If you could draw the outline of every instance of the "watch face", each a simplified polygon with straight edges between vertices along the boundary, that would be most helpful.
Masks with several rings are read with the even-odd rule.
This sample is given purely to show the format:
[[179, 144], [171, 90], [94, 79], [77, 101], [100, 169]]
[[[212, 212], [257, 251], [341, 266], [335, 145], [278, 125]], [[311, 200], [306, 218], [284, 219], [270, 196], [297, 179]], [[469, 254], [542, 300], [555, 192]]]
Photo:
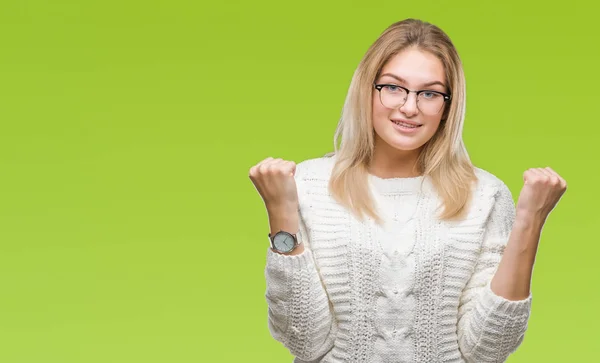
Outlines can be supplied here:
[[284, 232], [279, 232], [274, 236], [273, 240], [273, 244], [276, 249], [282, 252], [288, 252], [292, 250], [295, 244], [293, 236], [291, 234]]

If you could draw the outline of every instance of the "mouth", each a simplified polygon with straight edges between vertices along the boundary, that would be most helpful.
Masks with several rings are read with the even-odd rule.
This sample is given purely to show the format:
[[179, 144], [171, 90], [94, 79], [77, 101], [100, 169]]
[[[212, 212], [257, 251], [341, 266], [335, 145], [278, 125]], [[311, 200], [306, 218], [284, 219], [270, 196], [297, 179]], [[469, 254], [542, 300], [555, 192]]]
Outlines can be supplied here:
[[413, 121], [412, 121], [397, 119], [391, 119], [390, 121], [402, 129], [403, 129], [409, 130], [416, 129], [423, 126], [424, 125]]

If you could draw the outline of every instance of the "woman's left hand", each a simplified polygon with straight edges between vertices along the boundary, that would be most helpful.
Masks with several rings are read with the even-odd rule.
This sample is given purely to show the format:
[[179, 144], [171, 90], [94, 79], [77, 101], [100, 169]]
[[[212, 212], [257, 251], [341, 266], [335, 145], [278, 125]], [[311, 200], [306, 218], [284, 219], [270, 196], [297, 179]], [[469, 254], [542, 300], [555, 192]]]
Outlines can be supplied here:
[[561, 176], [549, 167], [544, 168], [531, 168], [523, 173], [524, 185], [519, 196], [516, 208], [517, 219], [520, 218], [533, 219], [543, 223], [557, 204], [567, 188], [567, 183]]

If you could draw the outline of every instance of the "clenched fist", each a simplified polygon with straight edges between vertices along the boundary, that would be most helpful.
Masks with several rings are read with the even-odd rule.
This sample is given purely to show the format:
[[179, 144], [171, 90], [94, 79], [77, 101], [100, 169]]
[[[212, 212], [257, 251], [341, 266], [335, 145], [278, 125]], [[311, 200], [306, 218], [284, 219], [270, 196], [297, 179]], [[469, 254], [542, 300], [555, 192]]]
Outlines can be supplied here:
[[517, 217], [521, 216], [525, 218], [533, 217], [539, 220], [544, 221], [557, 204], [567, 188], [567, 184], [565, 180], [553, 170], [548, 167], [546, 168], [533, 168], [526, 171], [523, 176], [524, 180], [524, 185], [520, 193], [517, 204]]
[[294, 177], [296, 165], [293, 161], [287, 161], [280, 158], [275, 159], [270, 156], [251, 168], [248, 175], [262, 198], [267, 208], [286, 209], [290, 208], [295, 211], [298, 206], [298, 198], [296, 185]]

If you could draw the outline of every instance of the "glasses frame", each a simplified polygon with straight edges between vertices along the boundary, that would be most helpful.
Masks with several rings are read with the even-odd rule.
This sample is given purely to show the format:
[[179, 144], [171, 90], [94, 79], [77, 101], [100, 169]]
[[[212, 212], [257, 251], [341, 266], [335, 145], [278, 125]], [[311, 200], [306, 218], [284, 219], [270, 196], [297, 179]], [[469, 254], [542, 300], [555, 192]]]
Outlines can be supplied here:
[[424, 92], [435, 93], [443, 96], [443, 102], [442, 106], [438, 112], [443, 108], [446, 103], [452, 99], [451, 95], [443, 92], [432, 90], [422, 89], [424, 90], [411, 90], [405, 87], [399, 85], [386, 83], [376, 84], [378, 83], [372, 83], [379, 93], [379, 98], [380, 102], [384, 107], [389, 108], [382, 103], [381, 96], [381, 91], [383, 87], [387, 86], [391, 86], [403, 89], [407, 94], [405, 101], [401, 104], [396, 107], [401, 107], [405, 104], [408, 99], [408, 95], [411, 93], [415, 93], [417, 98], [417, 107], [423, 112], [418, 105], [419, 95]]

